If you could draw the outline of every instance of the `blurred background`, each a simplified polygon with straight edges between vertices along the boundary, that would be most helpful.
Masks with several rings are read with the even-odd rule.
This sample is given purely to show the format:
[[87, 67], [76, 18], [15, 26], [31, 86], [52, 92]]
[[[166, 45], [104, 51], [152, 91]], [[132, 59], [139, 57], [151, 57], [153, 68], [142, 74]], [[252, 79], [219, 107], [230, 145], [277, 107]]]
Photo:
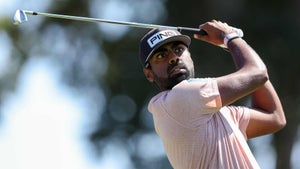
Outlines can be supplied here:
[[[201, 24], [212, 19], [220, 20], [244, 30], [244, 39], [257, 51], [268, 66], [270, 78], [281, 97], [287, 118], [288, 125], [278, 133], [249, 140], [252, 151], [263, 169], [300, 169], [300, 132], [299, 128], [300, 114], [300, 67], [299, 63], [300, 19], [300, 1], [296, 0], [279, 1], [237, 0], [222, 1], [218, 0], [194, 0], [190, 1], [172, 0], [47, 0], [40, 1], [30, 0], [0, 0], [0, 169], [7, 169], [143, 169], [172, 169], [166, 157], [160, 138], [155, 133], [151, 115], [147, 109], [148, 100], [159, 91], [147, 82], [142, 72], [142, 67], [137, 59], [138, 55], [139, 39], [149, 30], [106, 24], [63, 20], [32, 16], [28, 16], [29, 22], [17, 26], [12, 24], [12, 18], [17, 8], [43, 12], [147, 23], [177, 26], [197, 27]], [[196, 65], [196, 73], [198, 77], [214, 77], [235, 71], [230, 55], [222, 49], [193, 39], [190, 49]], [[236, 103], [243, 105], [249, 101], [247, 97]]]

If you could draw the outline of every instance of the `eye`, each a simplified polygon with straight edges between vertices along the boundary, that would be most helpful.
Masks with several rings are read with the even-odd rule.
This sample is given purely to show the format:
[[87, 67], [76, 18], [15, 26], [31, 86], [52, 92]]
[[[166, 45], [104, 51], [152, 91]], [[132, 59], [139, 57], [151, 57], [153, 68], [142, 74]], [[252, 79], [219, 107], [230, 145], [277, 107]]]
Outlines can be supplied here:
[[167, 57], [167, 53], [165, 52], [161, 52], [157, 54], [156, 53], [155, 57], [157, 60], [161, 60]]
[[184, 52], [185, 48], [181, 46], [179, 46], [175, 48], [174, 53], [177, 53], [175, 54], [180, 55]]

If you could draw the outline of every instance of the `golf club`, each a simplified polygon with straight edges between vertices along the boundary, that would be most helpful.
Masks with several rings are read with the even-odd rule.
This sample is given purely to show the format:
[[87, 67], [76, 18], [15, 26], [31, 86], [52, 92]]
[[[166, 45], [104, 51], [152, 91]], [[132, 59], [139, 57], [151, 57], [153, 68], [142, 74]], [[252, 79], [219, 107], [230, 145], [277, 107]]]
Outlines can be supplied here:
[[[18, 25], [28, 21], [27, 15], [41, 16], [54, 18], [63, 19], [73, 20], [89, 22], [100, 22], [105, 23], [116, 24], [134, 27], [141, 28], [146, 28], [150, 29], [157, 28], [163, 28], [177, 30], [183, 34], [188, 33], [204, 35], [208, 35], [207, 34], [204, 30], [195, 28], [183, 27], [168, 26], [151, 24], [140, 23], [111, 20], [86, 17], [64, 15], [47, 13], [37, 12], [26, 10], [17, 10], [14, 16], [13, 21], [14, 24]], [[243, 37], [243, 31], [240, 29], [232, 27], [235, 32], [241, 37]]]

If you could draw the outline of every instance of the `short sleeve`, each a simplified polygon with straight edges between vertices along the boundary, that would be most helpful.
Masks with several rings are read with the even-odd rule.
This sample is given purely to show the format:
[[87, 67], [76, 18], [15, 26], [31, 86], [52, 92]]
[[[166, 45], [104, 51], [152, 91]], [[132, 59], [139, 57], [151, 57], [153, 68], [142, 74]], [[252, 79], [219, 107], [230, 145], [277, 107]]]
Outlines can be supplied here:
[[178, 84], [173, 89], [168, 91], [162, 92], [153, 98], [151, 100], [148, 107], [150, 112], [155, 113], [162, 113], [167, 114], [171, 118], [184, 125], [189, 124], [192, 126], [199, 124], [199, 122], [209, 116], [213, 113], [217, 112], [221, 107], [221, 101], [216, 80], [211, 78], [206, 78], [204, 79], [195, 79], [185, 80]]
[[246, 139], [247, 139], [246, 130], [249, 123], [250, 118], [249, 109], [247, 107], [237, 106], [228, 106], [229, 111], [234, 123], [236, 124]]

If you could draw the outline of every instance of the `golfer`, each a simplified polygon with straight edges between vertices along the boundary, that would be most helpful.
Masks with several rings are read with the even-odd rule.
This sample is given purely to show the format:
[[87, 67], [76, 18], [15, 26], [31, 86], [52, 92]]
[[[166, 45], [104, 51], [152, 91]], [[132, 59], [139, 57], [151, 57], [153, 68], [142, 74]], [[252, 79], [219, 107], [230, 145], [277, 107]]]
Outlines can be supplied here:
[[[228, 49], [236, 66], [236, 72], [219, 77], [195, 78], [194, 65], [189, 49], [191, 39], [175, 30], [161, 29], [153, 29], [142, 38], [140, 44], [140, 60], [144, 68], [144, 73], [148, 81], [153, 83], [162, 91], [152, 98], [148, 107], [153, 116], [156, 131], [161, 138], [170, 163], [174, 169], [245, 169], [260, 168], [251, 151], [246, 141], [251, 138], [275, 132], [284, 127], [286, 123], [284, 112], [280, 100], [269, 79], [266, 66], [256, 52], [236, 33], [225, 23], [213, 20], [198, 26], [208, 33], [205, 35], [194, 35], [194, 38], [216, 45], [225, 45]], [[250, 94], [252, 95], [252, 104], [248, 107], [230, 105], [239, 99]]]

